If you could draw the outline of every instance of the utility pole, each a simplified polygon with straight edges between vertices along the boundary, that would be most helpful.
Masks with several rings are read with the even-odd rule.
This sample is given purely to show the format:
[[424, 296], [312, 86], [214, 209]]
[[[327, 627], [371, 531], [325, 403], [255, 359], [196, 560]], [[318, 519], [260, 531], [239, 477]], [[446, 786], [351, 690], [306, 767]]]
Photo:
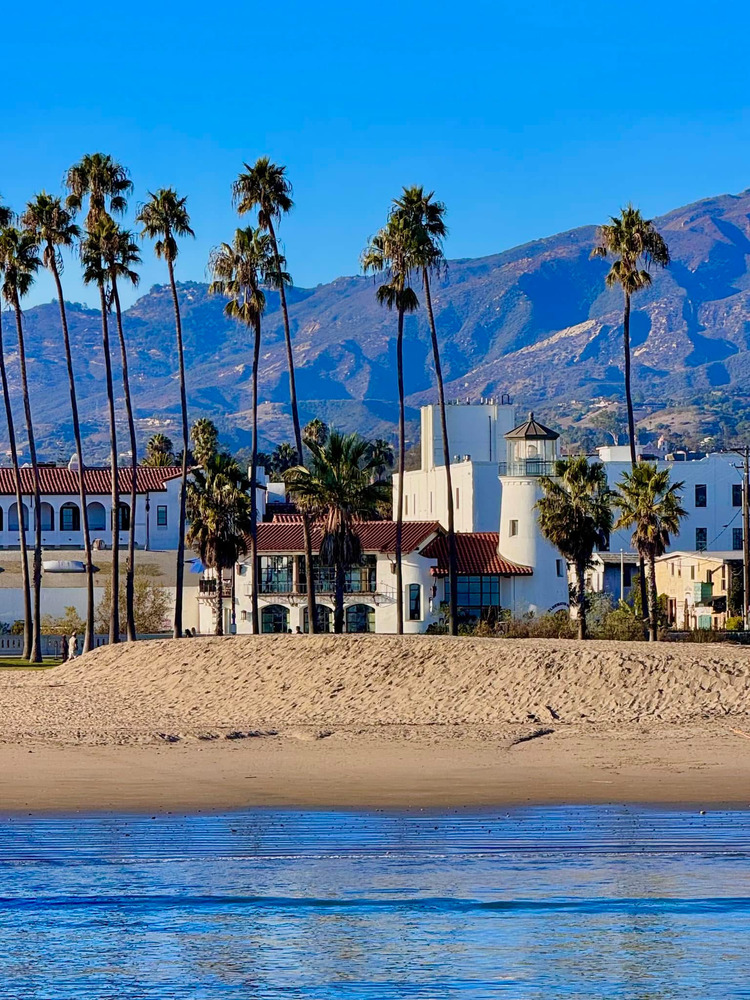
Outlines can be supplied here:
[[741, 449], [733, 449], [743, 457], [742, 474], [742, 509], [743, 531], [743, 625], [745, 630], [750, 629], [750, 447], [746, 446]]

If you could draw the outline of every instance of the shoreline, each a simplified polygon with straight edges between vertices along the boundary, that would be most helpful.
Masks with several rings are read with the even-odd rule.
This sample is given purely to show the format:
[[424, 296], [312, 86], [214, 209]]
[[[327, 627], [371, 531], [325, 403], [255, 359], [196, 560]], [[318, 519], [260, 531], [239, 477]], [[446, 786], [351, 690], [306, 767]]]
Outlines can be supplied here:
[[151, 736], [150, 743], [61, 744], [42, 739], [0, 744], [0, 815], [102, 813], [164, 814], [169, 813], [225, 812], [256, 808], [338, 811], [488, 809], [552, 805], [623, 805], [750, 808], [750, 740], [734, 730], [750, 730], [750, 723], [728, 722], [607, 728], [559, 726], [545, 736], [514, 744], [519, 735], [529, 735], [533, 727], [474, 731], [463, 727], [449, 734], [427, 727], [395, 728], [391, 731], [336, 731], [296, 730], [279, 735], [209, 742], [187, 737], [171, 745]]

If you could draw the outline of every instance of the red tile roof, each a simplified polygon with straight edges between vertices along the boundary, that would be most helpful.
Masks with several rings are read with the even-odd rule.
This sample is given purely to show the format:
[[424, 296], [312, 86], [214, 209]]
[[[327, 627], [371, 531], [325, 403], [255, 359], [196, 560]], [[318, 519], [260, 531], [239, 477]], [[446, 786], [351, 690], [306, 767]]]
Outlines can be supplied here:
[[[280, 519], [258, 525], [258, 554], [288, 553], [293, 552], [300, 553], [304, 552], [302, 523], [300, 517], [282, 515]], [[363, 551], [368, 552], [395, 553], [396, 524], [392, 520], [361, 522], [357, 528]], [[403, 526], [402, 539], [402, 552], [411, 552], [417, 549], [434, 534], [442, 531], [438, 522], [405, 522]], [[321, 536], [320, 525], [313, 525], [312, 550], [318, 552]]]
[[[499, 534], [491, 532], [479, 533], [456, 533], [456, 542], [459, 573], [470, 575], [490, 574], [511, 575], [531, 575], [533, 571], [531, 567], [515, 564], [498, 554]], [[423, 553], [426, 557], [436, 559], [438, 564], [434, 575], [444, 576], [448, 574], [448, 543], [446, 535], [441, 535], [425, 546]]]
[[[78, 495], [78, 472], [64, 467], [39, 467], [41, 493], [45, 495]], [[148, 492], [163, 492], [166, 488], [166, 482], [181, 475], [181, 468], [164, 468], [138, 467], [136, 478], [137, 492], [142, 494]], [[111, 476], [109, 467], [87, 467], [84, 476], [87, 495], [109, 495], [111, 491]], [[0, 467], [0, 495], [15, 495], [15, 488], [13, 469], [8, 467]], [[28, 466], [20, 469], [22, 493], [26, 495], [33, 495], [32, 469]], [[130, 492], [131, 472], [130, 467], [121, 467], [118, 476], [120, 492], [124, 494]]]

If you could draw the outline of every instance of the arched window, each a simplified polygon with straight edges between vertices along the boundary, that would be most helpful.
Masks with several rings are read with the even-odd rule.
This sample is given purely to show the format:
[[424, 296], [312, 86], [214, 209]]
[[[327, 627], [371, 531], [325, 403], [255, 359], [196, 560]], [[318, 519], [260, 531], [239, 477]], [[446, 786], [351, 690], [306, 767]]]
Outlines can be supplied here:
[[[332, 632], [333, 618], [332, 610], [328, 607], [317, 603], [316, 608], [316, 621], [318, 632]], [[309, 614], [306, 605], [303, 614], [303, 632], [309, 633]]]
[[80, 510], [77, 504], [69, 502], [60, 507], [60, 530], [66, 532], [76, 532], [80, 530]]
[[128, 504], [124, 502], [120, 502], [118, 510], [118, 523], [119, 531], [128, 531], [130, 528], [130, 508]]
[[364, 604], [355, 604], [346, 608], [346, 633], [370, 633], [375, 631], [375, 611], [374, 607]]
[[3, 509], [4, 508], [0, 507], [0, 531], [3, 530]]
[[54, 511], [51, 505], [45, 501], [40, 504], [41, 526], [42, 531], [54, 531]]
[[94, 502], [88, 503], [87, 510], [90, 531], [102, 531], [106, 530], [106, 514], [105, 507], [99, 502]]
[[[8, 529], [11, 531], [19, 531], [19, 521], [17, 504], [14, 502], [9, 509], [8, 518]], [[28, 532], [29, 520], [29, 512], [26, 504], [22, 504], [22, 510], [24, 529]]]
[[288, 629], [288, 625], [289, 613], [287, 608], [281, 605], [271, 605], [263, 608], [261, 615], [261, 633], [286, 633]]

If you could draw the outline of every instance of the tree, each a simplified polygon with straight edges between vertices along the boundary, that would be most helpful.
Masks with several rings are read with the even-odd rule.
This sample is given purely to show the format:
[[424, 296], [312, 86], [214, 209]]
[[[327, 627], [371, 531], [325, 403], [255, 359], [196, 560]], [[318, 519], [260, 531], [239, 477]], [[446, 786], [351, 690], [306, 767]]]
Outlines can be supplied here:
[[130, 388], [127, 350], [122, 321], [122, 313], [118, 287], [118, 278], [137, 286], [140, 277], [133, 267], [141, 262], [140, 252], [131, 232], [121, 228], [112, 220], [102, 218], [100, 225], [100, 237], [103, 261], [106, 269], [110, 292], [109, 301], [114, 305], [120, 352], [125, 406], [131, 453], [130, 515], [128, 539], [128, 555], [126, 563], [125, 609], [126, 613], [126, 636], [128, 641], [136, 641], [136, 625], [134, 611], [135, 537], [137, 490], [137, 441]]
[[431, 338], [438, 393], [446, 484], [447, 508], [447, 532], [449, 560], [450, 606], [449, 618], [451, 634], [458, 635], [457, 575], [458, 569], [455, 530], [454, 503], [444, 387], [439, 347], [432, 303], [430, 276], [437, 275], [445, 264], [443, 242], [448, 233], [444, 220], [445, 206], [442, 202], [434, 200], [434, 192], [425, 193], [423, 186], [412, 186], [404, 189], [401, 197], [394, 201], [394, 212], [412, 231], [412, 239], [416, 248], [415, 265], [421, 272]]
[[322, 522], [320, 560], [335, 568], [335, 587], [334, 631], [341, 634], [344, 629], [344, 591], [346, 570], [360, 561], [362, 550], [357, 526], [359, 522], [377, 515], [378, 508], [388, 497], [391, 488], [385, 483], [374, 479], [370, 444], [356, 433], [347, 435], [332, 430], [324, 446], [308, 441], [312, 457], [310, 469], [298, 465], [287, 473], [287, 486], [302, 509]]
[[157, 433], [150, 438], [146, 445], [146, 452], [142, 464], [147, 467], [171, 468], [175, 466], [175, 459], [172, 440], [163, 433]]
[[272, 468], [273, 475], [282, 481], [287, 471], [299, 464], [298, 452], [294, 446], [287, 442], [284, 442], [276, 446], [271, 456]]
[[379, 438], [370, 444], [371, 460], [373, 471], [374, 480], [383, 480], [388, 472], [392, 469], [394, 462], [394, 450], [392, 445], [389, 441]]
[[609, 489], [604, 465], [599, 462], [589, 463], [584, 455], [556, 461], [554, 478], [544, 476], [539, 480], [543, 495], [537, 503], [538, 521], [541, 532], [560, 552], [564, 559], [573, 564], [576, 576], [576, 603], [578, 610], [578, 638], [584, 640], [587, 636], [586, 570], [591, 566], [594, 549], [605, 544], [613, 527], [612, 493]]
[[119, 643], [120, 635], [119, 602], [112, 596], [119, 593], [119, 480], [115, 402], [109, 334], [109, 306], [107, 290], [108, 270], [105, 258], [112, 220], [104, 213], [89, 228], [80, 248], [83, 267], [83, 279], [85, 284], [96, 284], [99, 290], [102, 331], [102, 341], [105, 369], [105, 380], [108, 404], [110, 447], [112, 562], [112, 584], [109, 629], [109, 644]]
[[[33, 481], [34, 507], [34, 544], [32, 577], [33, 599], [33, 622], [30, 658], [33, 662], [42, 663], [41, 638], [41, 587], [42, 563], [41, 493], [28, 381], [21, 300], [28, 292], [33, 284], [35, 274], [42, 263], [37, 253], [37, 246], [35, 236], [8, 225], [0, 233], [0, 266], [4, 275], [2, 290], [3, 298], [14, 309], [17, 331], [22, 394]], [[22, 506], [18, 507], [20, 527], [22, 524]]]
[[63, 617], [50, 614], [43, 614], [41, 622], [41, 634], [46, 634], [70, 636], [72, 633], [85, 634], [86, 624], [79, 614], [75, 606], [65, 606]]
[[680, 491], [684, 486], [683, 482], [670, 484], [670, 473], [669, 469], [659, 470], [656, 463], [642, 462], [629, 472], [624, 472], [618, 486], [618, 496], [615, 502], [621, 511], [614, 528], [633, 528], [632, 544], [643, 560], [648, 564], [649, 586], [648, 606], [650, 617], [650, 641], [656, 641], [658, 637], [658, 617], [659, 613], [655, 571], [655, 559], [664, 554], [670, 542], [670, 535], [679, 533], [680, 522], [688, 513], [682, 506]]
[[[14, 479], [14, 484], [19, 527], [19, 542], [21, 558], [21, 567], [24, 616], [22, 633], [24, 637], [23, 658], [28, 659], [31, 655], [33, 622], [32, 615], [26, 533], [23, 516], [23, 505], [20, 474], [16, 442], [15, 427], [10, 397], [8, 376], [5, 361], [5, 352], [2, 327], [2, 310], [0, 310], [0, 380], [2, 384], [3, 397], [8, 431]], [[12, 211], [0, 203], [0, 228], [10, 227], [13, 217]], [[4, 265], [0, 255], [0, 276], [4, 275]]]
[[88, 516], [88, 508], [84, 474], [83, 450], [75, 379], [66, 309], [62, 286], [61, 275], [63, 267], [61, 248], [72, 248], [80, 237], [80, 228], [74, 223], [72, 213], [63, 206], [60, 198], [42, 192], [28, 203], [20, 222], [35, 238], [42, 250], [42, 263], [52, 273], [57, 293], [66, 362], [75, 448], [78, 471], [78, 481], [87, 588], [87, 607], [83, 651], [87, 651], [94, 646], [94, 577]]
[[[232, 187], [233, 199], [239, 214], [257, 211], [258, 227], [269, 234], [275, 261], [275, 270], [279, 274], [286, 269], [286, 261], [280, 253], [276, 229], [283, 215], [289, 213], [294, 206], [292, 185], [286, 175], [286, 167], [272, 163], [268, 157], [260, 157], [253, 166], [244, 163], [245, 171], [239, 174]], [[298, 461], [303, 462], [303, 447], [296, 388], [295, 370], [285, 285], [284, 281], [277, 281], [284, 329], [290, 392], [290, 403]], [[303, 534], [308, 586], [307, 600], [310, 633], [316, 632], [316, 605], [314, 576], [312, 570], [312, 544], [310, 522], [303, 513]]]
[[395, 308], [397, 312], [397, 374], [399, 405], [398, 487], [396, 521], [396, 545], [397, 633], [403, 634], [404, 611], [402, 565], [403, 499], [405, 455], [405, 418], [403, 368], [403, 335], [405, 314], [416, 311], [419, 305], [418, 299], [410, 283], [412, 271], [418, 264], [413, 228], [402, 218], [391, 212], [386, 226], [375, 235], [363, 252], [361, 260], [363, 271], [386, 274], [386, 281], [378, 286], [376, 293], [377, 301], [391, 310]]
[[619, 441], [622, 430], [622, 417], [618, 407], [602, 407], [595, 413], [590, 422], [591, 427], [599, 429], [610, 436], [614, 446], [619, 445]]
[[84, 155], [80, 161], [68, 169], [65, 179], [65, 185], [69, 192], [66, 201], [66, 207], [74, 212], [81, 211], [84, 198], [89, 198], [89, 207], [85, 222], [86, 229], [91, 229], [95, 222], [108, 211], [116, 215], [123, 215], [127, 207], [127, 197], [133, 189], [128, 170], [116, 161], [109, 154], [96, 153]]
[[[217, 604], [215, 634], [223, 635], [223, 570], [233, 567], [239, 557], [247, 552], [247, 537], [254, 529], [255, 487], [231, 457], [225, 454], [210, 456], [204, 468], [193, 470], [192, 479], [188, 485], [187, 506], [189, 519], [188, 542], [206, 567], [215, 571], [217, 579]], [[252, 629], [257, 633], [257, 601], [256, 597], [256, 619]]]
[[193, 457], [199, 465], [204, 466], [212, 456], [218, 452], [218, 431], [215, 424], [208, 418], [200, 418], [193, 423], [191, 431], [191, 436], [193, 444]]
[[155, 240], [154, 248], [157, 258], [164, 259], [167, 264], [174, 311], [179, 371], [183, 446], [182, 451], [180, 501], [173, 635], [176, 639], [182, 637], [183, 584], [189, 439], [184, 353], [181, 317], [173, 265], [178, 255], [177, 237], [194, 236], [186, 206], [186, 197], [180, 198], [173, 188], [163, 188], [154, 193], [149, 192], [149, 201], [140, 208], [135, 219], [143, 225], [142, 235]]
[[[144, 635], [163, 633], [169, 630], [169, 615], [171, 600], [167, 589], [155, 579], [154, 575], [148, 571], [148, 567], [138, 565], [135, 570], [133, 592], [133, 612], [137, 633]], [[106, 632], [108, 625], [109, 611], [112, 599], [112, 579], [108, 577], [105, 583], [102, 599], [97, 608], [97, 620], [99, 628]], [[121, 617], [126, 617], [126, 590], [120, 584], [118, 603]]]
[[630, 320], [631, 308], [631, 296], [651, 285], [650, 266], [666, 267], [671, 261], [668, 246], [651, 221], [643, 218], [639, 210], [628, 204], [617, 217], [611, 217], [611, 223], [599, 227], [598, 242], [590, 256], [605, 258], [611, 255], [614, 259], [605, 280], [607, 288], [620, 284], [624, 298], [623, 337], [625, 388], [629, 440], [632, 467], [636, 464], [636, 443], [631, 384]]
[[312, 441], [320, 446], [324, 445], [328, 437], [329, 431], [328, 425], [321, 418], [314, 418], [306, 424], [303, 430], [303, 439], [305, 443]]
[[252, 377], [252, 442], [250, 482], [251, 486], [251, 582], [252, 596], [251, 615], [253, 633], [259, 633], [257, 586], [257, 488], [258, 430], [258, 374], [261, 340], [261, 322], [266, 306], [266, 297], [260, 285], [266, 283], [278, 286], [288, 281], [288, 274], [282, 269], [285, 262], [275, 251], [271, 237], [259, 228], [236, 229], [233, 244], [224, 243], [212, 250], [208, 267], [212, 275], [209, 293], [226, 296], [225, 314], [254, 330]]

